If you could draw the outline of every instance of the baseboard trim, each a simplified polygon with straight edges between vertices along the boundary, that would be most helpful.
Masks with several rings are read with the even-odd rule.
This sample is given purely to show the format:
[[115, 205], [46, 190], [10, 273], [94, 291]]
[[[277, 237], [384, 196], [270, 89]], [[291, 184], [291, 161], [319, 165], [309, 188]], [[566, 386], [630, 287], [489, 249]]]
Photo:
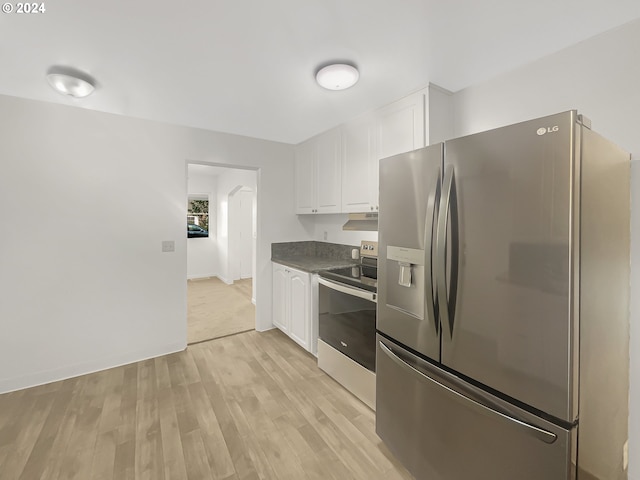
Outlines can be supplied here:
[[265, 328], [258, 328], [256, 324], [256, 326], [255, 330], [260, 333], [266, 332], [277, 328], [272, 323], [269, 327]]
[[188, 275], [187, 278], [188, 280], [197, 279], [202, 279], [206, 278], [217, 277], [217, 274], [213, 273], [209, 273], [211, 274], [204, 274], [192, 275]]
[[228, 285], [233, 285], [234, 282], [227, 279], [219, 275], [215, 275], [216, 277], [224, 283]]
[[183, 341], [123, 354], [111, 356], [92, 361], [35, 373], [15, 378], [4, 379], [0, 380], [0, 394], [6, 393], [42, 385], [113, 368], [185, 350], [187, 346], [186, 341]]

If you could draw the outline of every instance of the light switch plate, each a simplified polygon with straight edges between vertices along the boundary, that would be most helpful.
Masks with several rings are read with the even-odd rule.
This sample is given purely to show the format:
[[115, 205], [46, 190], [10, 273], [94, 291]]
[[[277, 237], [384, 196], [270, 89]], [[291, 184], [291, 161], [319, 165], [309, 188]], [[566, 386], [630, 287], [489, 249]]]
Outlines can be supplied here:
[[175, 241], [162, 241], [162, 252], [165, 253], [170, 252], [174, 252], [175, 250]]

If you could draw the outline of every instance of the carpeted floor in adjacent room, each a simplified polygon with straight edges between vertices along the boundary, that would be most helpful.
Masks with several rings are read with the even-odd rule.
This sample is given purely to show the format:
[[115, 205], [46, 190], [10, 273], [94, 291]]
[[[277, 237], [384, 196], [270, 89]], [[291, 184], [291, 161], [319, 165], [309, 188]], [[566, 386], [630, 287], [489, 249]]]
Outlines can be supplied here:
[[252, 279], [244, 279], [235, 281], [233, 285], [228, 285], [217, 278], [209, 278], [188, 280], [188, 343], [190, 344], [254, 329], [255, 325], [255, 306], [251, 303], [252, 285]]

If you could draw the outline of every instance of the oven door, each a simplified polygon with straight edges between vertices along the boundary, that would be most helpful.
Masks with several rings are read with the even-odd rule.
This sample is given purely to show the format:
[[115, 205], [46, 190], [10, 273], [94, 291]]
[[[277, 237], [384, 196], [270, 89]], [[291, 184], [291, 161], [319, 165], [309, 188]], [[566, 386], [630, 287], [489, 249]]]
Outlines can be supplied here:
[[319, 338], [332, 347], [350, 358], [370, 371], [375, 372], [376, 338], [376, 293], [354, 287], [320, 277], [319, 282]]

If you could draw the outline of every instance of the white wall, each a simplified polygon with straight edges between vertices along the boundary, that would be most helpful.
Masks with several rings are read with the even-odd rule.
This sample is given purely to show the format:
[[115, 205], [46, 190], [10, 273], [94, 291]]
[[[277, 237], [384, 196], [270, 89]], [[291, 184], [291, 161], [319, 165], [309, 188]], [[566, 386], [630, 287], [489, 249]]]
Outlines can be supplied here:
[[[297, 220], [293, 209], [293, 146], [143, 120], [0, 95], [0, 253], [0, 393], [184, 349], [186, 345], [186, 286], [187, 266], [185, 220], [187, 162], [242, 165], [258, 168], [257, 329], [271, 328], [271, 243], [310, 238]], [[175, 253], [161, 253], [162, 240], [175, 240]], [[37, 216], [33, 229], [25, 229], [26, 211]]]
[[[577, 109], [593, 121], [593, 129], [632, 153], [634, 159], [640, 158], [640, 122], [638, 118], [640, 110], [640, 63], [637, 58], [640, 47], [640, 21], [634, 21], [622, 27], [603, 34], [480, 85], [460, 91], [454, 95], [455, 132], [457, 136], [571, 109]], [[630, 451], [629, 480], [640, 480], [640, 281], [638, 277], [640, 269], [640, 182], [637, 162], [632, 162], [632, 237], [631, 334]]]
[[360, 231], [343, 231], [342, 228], [348, 219], [348, 214], [319, 214], [317, 215], [298, 215], [298, 220], [311, 237], [314, 240], [347, 245], [360, 246], [360, 240], [378, 241], [378, 232]]
[[[219, 175], [218, 180], [217, 200], [218, 256], [218, 277], [226, 283], [233, 283], [234, 280], [230, 263], [230, 256], [233, 252], [229, 244], [230, 212], [229, 207], [229, 195], [240, 186], [246, 186], [255, 192], [257, 187], [256, 172], [251, 170], [230, 169]], [[293, 177], [293, 166], [284, 178], [290, 177], [290, 183], [283, 187], [293, 191], [292, 179]], [[289, 206], [289, 211], [293, 212], [293, 207]], [[288, 220], [295, 222], [295, 217]], [[270, 260], [270, 243], [268, 257]], [[258, 198], [262, 197], [258, 190]], [[300, 228], [300, 234], [305, 235]]]
[[638, 132], [638, 113], [640, 109], [640, 64], [637, 53], [640, 48], [640, 19], [605, 33], [482, 84], [457, 92], [454, 96], [455, 137], [567, 110], [577, 109], [593, 121], [593, 129], [636, 155], [640, 155], [640, 136]]
[[187, 239], [187, 278], [192, 279], [216, 276], [218, 272], [218, 257], [216, 245], [216, 236], [217, 226], [215, 221], [217, 196], [216, 194], [217, 176], [211, 173], [209, 174], [198, 172], [194, 172], [193, 169], [188, 169], [188, 194], [203, 194], [208, 196], [210, 212], [209, 238], [200, 238], [196, 237]]

